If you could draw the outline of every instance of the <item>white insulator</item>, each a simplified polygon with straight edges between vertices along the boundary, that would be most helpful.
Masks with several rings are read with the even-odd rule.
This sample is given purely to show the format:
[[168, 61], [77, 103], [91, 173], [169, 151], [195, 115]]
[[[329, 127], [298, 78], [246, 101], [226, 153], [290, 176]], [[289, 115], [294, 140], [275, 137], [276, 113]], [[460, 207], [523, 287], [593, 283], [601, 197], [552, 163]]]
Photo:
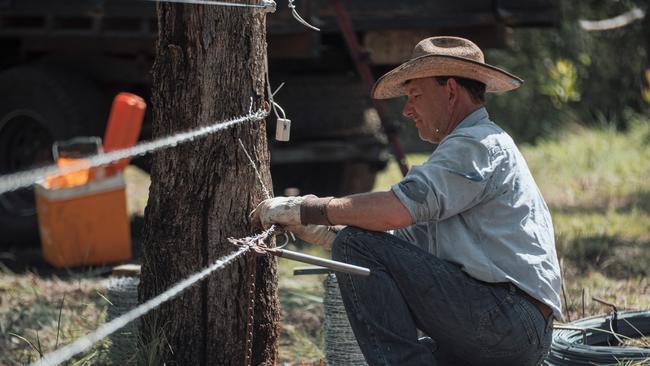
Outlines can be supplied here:
[[289, 141], [290, 137], [291, 120], [284, 118], [277, 118], [275, 139], [278, 141], [285, 141], [283, 142]]

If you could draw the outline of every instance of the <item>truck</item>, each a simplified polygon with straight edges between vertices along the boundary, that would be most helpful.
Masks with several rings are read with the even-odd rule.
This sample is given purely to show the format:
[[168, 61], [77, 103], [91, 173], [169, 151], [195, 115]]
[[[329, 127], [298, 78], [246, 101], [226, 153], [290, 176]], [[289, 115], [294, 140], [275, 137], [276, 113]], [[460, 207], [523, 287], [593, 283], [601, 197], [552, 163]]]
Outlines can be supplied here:
[[[275, 193], [303, 192], [321, 195], [340, 195], [371, 190], [377, 172], [385, 167], [388, 158], [387, 141], [383, 127], [392, 125], [381, 121], [357, 72], [359, 64], [370, 69], [375, 77], [409, 58], [412, 48], [419, 40], [432, 35], [457, 35], [471, 39], [483, 48], [508, 47], [512, 27], [553, 26], [558, 22], [558, 0], [400, 0], [345, 0], [341, 2], [354, 29], [350, 36], [359, 41], [362, 57], [352, 56], [340, 25], [340, 17], [326, 0], [297, 0], [293, 3], [304, 19], [321, 29], [316, 32], [295, 21], [282, 0], [278, 0], [277, 11], [266, 18], [270, 77], [274, 86], [285, 83], [275, 98], [283, 107], [292, 121], [291, 142], [279, 144], [269, 137], [273, 186]], [[156, 3], [152, 1], [122, 0], [0, 0], [0, 152], [0, 176], [51, 163], [53, 142], [80, 136], [102, 136], [113, 96], [123, 90], [148, 98], [151, 94], [151, 66], [154, 58], [157, 33]], [[33, 189], [22, 189], [0, 195], [0, 244], [38, 242]], [[147, 114], [140, 139], [151, 138], [151, 117]], [[135, 163], [147, 169], [147, 159], [139, 159]], [[269, 130], [273, 134], [274, 119], [269, 117]]]

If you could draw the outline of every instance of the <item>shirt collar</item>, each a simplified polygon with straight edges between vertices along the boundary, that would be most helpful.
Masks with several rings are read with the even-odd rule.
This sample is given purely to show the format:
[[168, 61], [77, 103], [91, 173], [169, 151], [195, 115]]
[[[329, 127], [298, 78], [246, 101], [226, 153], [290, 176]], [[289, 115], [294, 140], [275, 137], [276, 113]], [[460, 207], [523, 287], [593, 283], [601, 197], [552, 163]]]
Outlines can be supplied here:
[[485, 119], [488, 119], [489, 117], [488, 113], [485, 107], [480, 107], [471, 113], [462, 120], [455, 129], [474, 126], [479, 122]]

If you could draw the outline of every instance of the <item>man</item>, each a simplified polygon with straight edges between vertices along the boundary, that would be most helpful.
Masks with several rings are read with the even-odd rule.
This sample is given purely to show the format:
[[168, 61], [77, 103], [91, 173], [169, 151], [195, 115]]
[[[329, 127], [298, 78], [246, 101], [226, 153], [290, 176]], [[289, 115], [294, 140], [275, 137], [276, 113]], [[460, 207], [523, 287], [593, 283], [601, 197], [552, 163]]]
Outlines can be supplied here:
[[[523, 80], [485, 63], [482, 51], [469, 40], [453, 37], [432, 37], [418, 43], [411, 59], [380, 78], [374, 86], [372, 97], [382, 99], [407, 95], [403, 114], [413, 120], [422, 139], [439, 145], [424, 164], [412, 167], [406, 177], [387, 192], [374, 192], [339, 198], [279, 197], [263, 201], [253, 214], [265, 227], [273, 223], [285, 226], [306, 241], [327, 246], [333, 242], [333, 259], [370, 268], [372, 275], [365, 277], [339, 273], [337, 277], [348, 317], [363, 354], [370, 365], [539, 365], [550, 348], [553, 318], [561, 318], [560, 288], [561, 280], [550, 214], [523, 157], [510, 137], [489, 119], [483, 104], [485, 92], [502, 92], [518, 88]], [[418, 340], [416, 328], [430, 336], [430, 341]], [[333, 225], [348, 225], [337, 234], [328, 228]]]

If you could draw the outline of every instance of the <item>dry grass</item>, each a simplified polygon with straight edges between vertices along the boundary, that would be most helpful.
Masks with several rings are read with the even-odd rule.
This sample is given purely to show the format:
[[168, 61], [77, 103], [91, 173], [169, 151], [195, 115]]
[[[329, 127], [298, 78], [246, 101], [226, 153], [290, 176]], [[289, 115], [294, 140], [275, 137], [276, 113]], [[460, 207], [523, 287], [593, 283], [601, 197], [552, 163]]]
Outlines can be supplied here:
[[[316, 275], [298, 276], [293, 275], [294, 268], [306, 265], [284, 259], [279, 259], [279, 281], [281, 310], [280, 365], [318, 365], [320, 360], [324, 359], [324, 339], [322, 326], [324, 317], [322, 302], [324, 291], [322, 284], [324, 277]], [[289, 248], [313, 255], [324, 257], [330, 256], [323, 249], [315, 247], [303, 247], [301, 248]]]
[[650, 348], [650, 336], [648, 337], [637, 338], [629, 339], [624, 339], [623, 341], [622, 346], [627, 347], [633, 347]]
[[[54, 277], [42, 277], [32, 272], [16, 274], [3, 267], [0, 273], [0, 365], [22, 365], [38, 360], [40, 354], [51, 352], [59, 346], [67, 343], [95, 329], [104, 322], [107, 303], [105, 299], [105, 280], [87, 272], [69, 275], [64, 278]], [[71, 364], [83, 364], [87, 359], [100, 360], [105, 356], [106, 344], [100, 344]]]

